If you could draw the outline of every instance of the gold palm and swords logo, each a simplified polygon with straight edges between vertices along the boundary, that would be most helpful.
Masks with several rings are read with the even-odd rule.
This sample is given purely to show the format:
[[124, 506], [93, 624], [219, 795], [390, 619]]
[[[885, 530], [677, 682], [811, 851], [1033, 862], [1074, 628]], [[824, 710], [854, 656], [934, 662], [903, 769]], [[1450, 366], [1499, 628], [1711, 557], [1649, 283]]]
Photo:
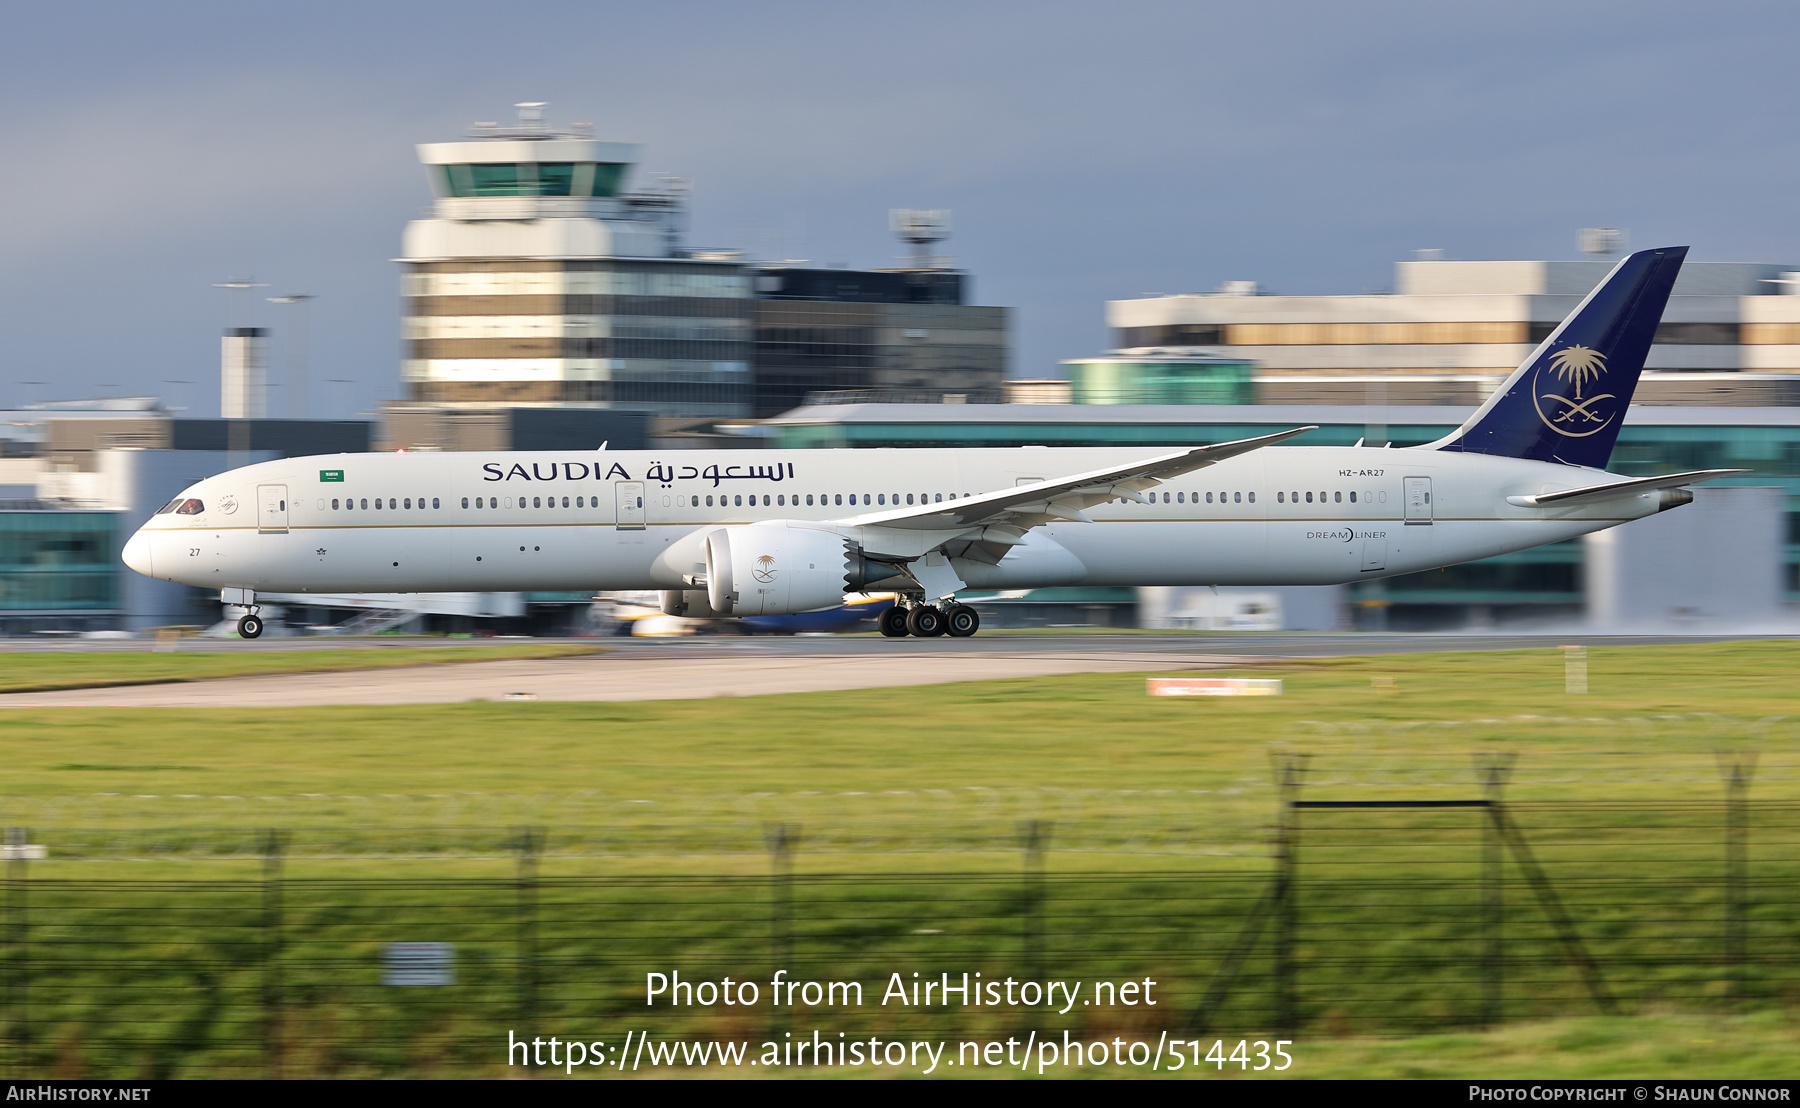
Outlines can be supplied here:
[[772, 583], [776, 576], [776, 565], [773, 556], [765, 555], [756, 559], [752, 568], [753, 577], [760, 583]]
[[[1534, 380], [1534, 402], [1541, 420], [1552, 430], [1569, 437], [1585, 437], [1603, 430], [1617, 414], [1616, 406], [1603, 403], [1617, 398], [1615, 393], [1584, 395], [1589, 386], [1598, 380], [1607, 370], [1605, 355], [1589, 347], [1577, 344], [1564, 348], [1550, 358], [1548, 368], [1563, 383], [1560, 391], [1553, 382], [1548, 388], [1552, 391], [1539, 392], [1542, 369]], [[1550, 411], [1546, 411], [1544, 401], [1552, 402]]]

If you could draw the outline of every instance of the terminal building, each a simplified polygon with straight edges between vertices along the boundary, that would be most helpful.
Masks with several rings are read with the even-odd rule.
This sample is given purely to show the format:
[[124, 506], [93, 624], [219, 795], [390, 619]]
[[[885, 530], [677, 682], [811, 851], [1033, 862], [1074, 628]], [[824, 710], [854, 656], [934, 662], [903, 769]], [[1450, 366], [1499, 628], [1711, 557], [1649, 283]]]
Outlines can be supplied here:
[[[1397, 263], [1393, 294], [1298, 296], [1262, 295], [1254, 282], [1229, 282], [1216, 292], [1110, 301], [1105, 312], [1120, 351], [1204, 348], [1256, 363], [1261, 378], [1442, 375], [1505, 378], [1612, 268], [1609, 261], [1465, 261], [1419, 260]], [[1660, 374], [1800, 373], [1800, 274], [1793, 266], [1689, 262], [1681, 272], [1645, 368]]]
[[[638, 145], [595, 140], [588, 125], [552, 128], [536, 103], [522, 104], [516, 124], [481, 124], [463, 141], [421, 144], [417, 149], [436, 199], [430, 217], [409, 223], [403, 235], [403, 375], [408, 405], [489, 409], [523, 406], [628, 409], [678, 424], [779, 414], [818, 391], [890, 391], [997, 398], [1007, 367], [1007, 311], [967, 304], [968, 277], [924, 252], [893, 270], [816, 269], [802, 262], [753, 264], [736, 251], [690, 251], [684, 246], [687, 182], [669, 177], [647, 186], [633, 181]], [[949, 232], [939, 218], [928, 226], [899, 228], [910, 243], [933, 243]]]
[[37, 405], [0, 414], [0, 635], [42, 630], [91, 631], [209, 624], [218, 620], [218, 595], [146, 578], [125, 569], [118, 556], [125, 540], [157, 508], [192, 483], [232, 467], [299, 454], [367, 451], [371, 445], [368, 422], [258, 419], [187, 419], [146, 397]]

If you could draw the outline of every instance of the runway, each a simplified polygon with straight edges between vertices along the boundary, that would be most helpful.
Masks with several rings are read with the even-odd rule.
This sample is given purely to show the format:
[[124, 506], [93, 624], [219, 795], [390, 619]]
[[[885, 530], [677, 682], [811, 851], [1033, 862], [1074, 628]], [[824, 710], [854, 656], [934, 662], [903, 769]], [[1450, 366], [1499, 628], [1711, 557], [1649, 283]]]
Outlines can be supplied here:
[[[419, 666], [363, 671], [243, 677], [194, 682], [0, 695], [0, 708], [122, 707], [291, 707], [457, 703], [475, 700], [617, 701], [737, 697], [1087, 673], [1160, 672], [1238, 667], [1317, 657], [1446, 651], [1544, 649], [1577, 643], [1593, 646], [1730, 641], [1735, 637], [1675, 636], [1553, 636], [1260, 633], [1256, 634], [1142, 634], [992, 635], [963, 640], [890, 640], [869, 636], [577, 640], [606, 652], [566, 658]], [[295, 639], [203, 644], [202, 650], [365, 649], [423, 645], [417, 640], [362, 641]], [[147, 649], [146, 644], [115, 641], [39, 644], [12, 640], [0, 643], [0, 654], [12, 650]]]

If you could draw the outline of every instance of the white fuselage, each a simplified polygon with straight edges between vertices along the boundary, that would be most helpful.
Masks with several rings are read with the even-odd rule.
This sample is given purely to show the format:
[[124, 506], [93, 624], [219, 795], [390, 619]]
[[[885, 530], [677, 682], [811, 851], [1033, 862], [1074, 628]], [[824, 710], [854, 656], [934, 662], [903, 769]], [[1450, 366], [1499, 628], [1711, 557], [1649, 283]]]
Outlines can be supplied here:
[[[1158, 451], [1140, 448], [974, 449], [639, 452], [407, 453], [320, 456], [258, 463], [204, 480], [183, 494], [200, 506], [153, 516], [125, 548], [128, 565], [158, 579], [205, 587], [287, 592], [379, 592], [682, 589], [695, 536], [719, 528], [779, 519], [827, 524], [908, 505], [913, 497], [960, 498], [1146, 458]], [[1281, 446], [1257, 450], [1169, 480], [1143, 495], [1155, 503], [1115, 500], [1087, 509], [1092, 522], [1055, 522], [1035, 529], [998, 563], [962, 573], [969, 587], [1331, 584], [1419, 571], [1554, 542], [1655, 513], [1659, 494], [1641, 492], [1560, 508], [1510, 506], [1506, 498], [1601, 484], [1615, 478], [1602, 471], [1500, 457], [1432, 450]]]

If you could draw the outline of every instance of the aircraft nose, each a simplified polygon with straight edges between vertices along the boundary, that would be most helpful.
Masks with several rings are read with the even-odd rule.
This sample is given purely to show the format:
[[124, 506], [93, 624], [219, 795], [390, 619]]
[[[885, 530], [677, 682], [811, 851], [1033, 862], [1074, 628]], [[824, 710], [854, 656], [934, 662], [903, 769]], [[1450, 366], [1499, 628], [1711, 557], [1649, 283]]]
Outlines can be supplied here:
[[152, 549], [149, 537], [141, 529], [129, 539], [122, 552], [122, 560], [132, 570], [146, 576], [153, 576]]

